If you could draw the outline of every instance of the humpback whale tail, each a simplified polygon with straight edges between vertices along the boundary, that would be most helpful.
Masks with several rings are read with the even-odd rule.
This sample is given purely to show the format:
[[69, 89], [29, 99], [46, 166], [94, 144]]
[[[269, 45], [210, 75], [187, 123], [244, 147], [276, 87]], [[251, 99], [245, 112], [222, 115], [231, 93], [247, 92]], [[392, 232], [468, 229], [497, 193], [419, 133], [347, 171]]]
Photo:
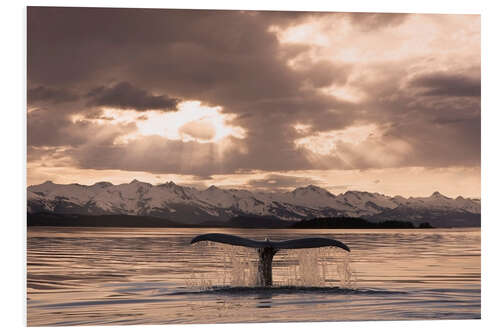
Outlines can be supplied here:
[[283, 241], [275, 242], [268, 239], [264, 241], [258, 241], [228, 234], [214, 233], [210, 233], [197, 236], [191, 240], [191, 244], [203, 241], [209, 241], [227, 244], [252, 248], [256, 248], [259, 255], [259, 265], [258, 263], [259, 281], [260, 285], [267, 286], [272, 286], [272, 261], [275, 254], [282, 249], [299, 249], [306, 248], [329, 247], [338, 247], [350, 252], [349, 247], [343, 243], [337, 240], [326, 238], [306, 238]]

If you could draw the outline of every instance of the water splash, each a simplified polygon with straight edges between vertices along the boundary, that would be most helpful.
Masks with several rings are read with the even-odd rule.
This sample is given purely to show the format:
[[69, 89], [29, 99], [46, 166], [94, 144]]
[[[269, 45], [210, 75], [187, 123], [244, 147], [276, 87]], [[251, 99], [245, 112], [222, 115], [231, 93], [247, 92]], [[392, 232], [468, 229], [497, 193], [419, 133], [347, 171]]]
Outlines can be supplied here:
[[289, 250], [282, 253], [282, 258], [279, 258], [282, 264], [278, 266], [276, 271], [280, 271], [279, 266], [286, 266], [286, 271], [282, 274], [276, 274], [284, 278], [278, 281], [277, 285], [282, 286], [335, 287], [347, 287], [352, 288], [355, 284], [355, 276], [350, 259], [349, 254], [334, 248], [316, 248], [304, 250]]
[[346, 288], [355, 289], [356, 283], [356, 277], [355, 272], [352, 267], [351, 265], [350, 256], [346, 255], [343, 259], [337, 263], [337, 271], [340, 281], [340, 286], [344, 288]]
[[[273, 285], [277, 287], [293, 286], [308, 287], [331, 287], [354, 288], [356, 283], [355, 273], [350, 260], [349, 253], [335, 248], [314, 248], [310, 249], [290, 250], [282, 250], [277, 253], [273, 262]], [[197, 252], [212, 256], [214, 266], [212, 271], [198, 272], [193, 272], [186, 282], [188, 288], [206, 290], [215, 286], [248, 287], [254, 287], [258, 285], [258, 255], [255, 249], [233, 246], [210, 242], [197, 243], [194, 247]]]
[[243, 253], [235, 252], [228, 252], [227, 254], [231, 263], [230, 278], [231, 282], [231, 286], [235, 287], [248, 286], [256, 286], [258, 282], [258, 266], [257, 259], [250, 259], [257, 256], [257, 252], [253, 249], [249, 249]]

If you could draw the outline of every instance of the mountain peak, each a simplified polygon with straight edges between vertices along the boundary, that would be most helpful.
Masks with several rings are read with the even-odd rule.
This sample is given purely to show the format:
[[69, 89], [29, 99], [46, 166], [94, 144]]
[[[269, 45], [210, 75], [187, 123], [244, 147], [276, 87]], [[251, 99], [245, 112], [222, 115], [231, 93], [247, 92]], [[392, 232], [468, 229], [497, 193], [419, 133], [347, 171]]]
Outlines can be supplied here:
[[302, 195], [300, 196], [306, 195], [310, 193], [314, 193], [318, 195], [323, 196], [336, 197], [328, 191], [327, 190], [315, 185], [310, 184], [310, 185], [303, 187], [299, 187], [291, 192], [295, 195]]
[[302, 191], [306, 190], [310, 191], [314, 191], [323, 190], [319, 187], [311, 184], [303, 187], [298, 187], [293, 191]]
[[433, 197], [444, 197], [440, 192], [436, 191], [430, 196]]
[[134, 179], [129, 183], [132, 184], [138, 183], [140, 182], [136, 179]]

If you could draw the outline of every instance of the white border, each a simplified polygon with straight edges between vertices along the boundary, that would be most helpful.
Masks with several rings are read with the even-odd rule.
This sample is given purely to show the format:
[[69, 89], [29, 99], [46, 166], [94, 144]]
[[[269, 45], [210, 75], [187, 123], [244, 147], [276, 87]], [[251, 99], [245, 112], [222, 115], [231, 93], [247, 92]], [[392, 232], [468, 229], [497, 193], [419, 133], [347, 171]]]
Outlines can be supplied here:
[[[482, 320], [440, 321], [363, 322], [307, 323], [273, 324], [134, 326], [92, 327], [91, 330], [134, 331], [139, 330], [189, 332], [201, 330], [213, 332], [253, 331], [258, 330], [268, 331], [285, 330], [295, 332], [307, 330], [321, 331], [334, 330], [353, 332], [412, 332], [452, 330], [458, 332], [477, 330], [484, 331], [493, 331], [500, 312], [498, 301], [500, 279], [498, 266], [500, 250], [496, 238], [499, 233], [500, 216], [497, 205], [500, 167], [498, 150], [500, 117], [499, 96], [500, 83], [498, 79], [500, 56], [498, 43], [500, 33], [498, 7], [495, 1], [468, 0], [440, 1], [433, 0], [403, 1], [318, 1], [314, 0], [300, 1], [190, 1], [114, 0], [90, 1], [25, 1], [3, 3], [0, 19], [2, 26], [2, 50], [1, 54], [4, 72], [2, 76], [2, 138], [3, 158], [1, 182], [4, 186], [0, 190], [3, 207], [2, 257], [6, 263], [2, 265], [1, 327], [26, 330], [25, 297], [25, 232], [25, 187], [26, 130], [25, 103], [25, 87], [26, 17], [25, 5], [82, 6], [169, 8], [242, 9], [387, 12], [450, 13], [482, 14], [482, 205], [483, 209], [482, 238]], [[62, 330], [89, 330], [85, 327], [62, 328]], [[35, 330], [51, 332], [55, 328], [29, 328]]]

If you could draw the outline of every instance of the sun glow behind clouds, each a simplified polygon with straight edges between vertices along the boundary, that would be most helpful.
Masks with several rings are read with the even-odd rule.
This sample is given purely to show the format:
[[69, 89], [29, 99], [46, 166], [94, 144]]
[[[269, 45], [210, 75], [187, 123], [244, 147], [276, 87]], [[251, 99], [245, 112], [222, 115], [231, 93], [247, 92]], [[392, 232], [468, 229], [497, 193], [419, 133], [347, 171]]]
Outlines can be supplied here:
[[[335, 149], [338, 142], [340, 141], [353, 144], [358, 144], [364, 141], [377, 130], [377, 126], [373, 124], [367, 124], [369, 125], [354, 126], [339, 130], [334, 130], [325, 132], [321, 132], [295, 140], [294, 142], [297, 147], [303, 147], [317, 154], [326, 155]], [[305, 125], [299, 124], [293, 127], [300, 133]]]
[[323, 93], [328, 94], [340, 99], [355, 103], [361, 102], [366, 96], [364, 92], [352, 86], [347, 85], [341, 86], [332, 85], [332, 86], [320, 89]]
[[[412, 151], [411, 145], [407, 142], [399, 138], [386, 135], [386, 130], [383, 128], [374, 124], [367, 124], [348, 127], [344, 129], [315, 133], [295, 140], [294, 143], [297, 148], [304, 148], [312, 154], [307, 157], [316, 163], [324, 161], [324, 157], [335, 156], [348, 166], [357, 165], [363, 165], [364, 167], [381, 168], [393, 167], [399, 165]], [[300, 132], [295, 125], [296, 131]]]
[[[347, 16], [335, 15], [311, 18], [296, 25], [284, 27], [272, 26], [270, 29], [282, 44], [305, 44], [311, 46], [307, 53], [298, 55], [315, 61], [325, 59], [350, 63], [354, 63], [358, 66], [366, 63], [396, 61], [412, 57], [414, 62], [420, 57], [428, 57], [431, 53], [434, 66], [438, 65], [447, 67], [453, 65], [458, 54], [461, 58], [477, 59], [477, 54], [480, 49], [480, 16], [467, 14], [461, 15], [437, 14], [415, 14], [409, 16], [393, 30], [390, 25], [366, 31], [351, 22]], [[297, 59], [293, 59], [289, 64], [293, 67]]]
[[[119, 143], [124, 143], [136, 139], [141, 136], [148, 136], [157, 135], [172, 140], [208, 142], [217, 142], [227, 137], [232, 136], [238, 138], [245, 138], [246, 134], [245, 130], [241, 127], [233, 126], [229, 124], [236, 116], [221, 113], [222, 107], [211, 107], [202, 105], [200, 101], [187, 101], [179, 104], [177, 112], [163, 112], [151, 110], [152, 111], [139, 112], [132, 110], [125, 110], [109, 108], [103, 108], [101, 116], [96, 119], [86, 119], [101, 124], [124, 124], [134, 122], [137, 127], [137, 131], [126, 135], [119, 138]], [[73, 122], [81, 121], [85, 119], [82, 114], [73, 117]]]

